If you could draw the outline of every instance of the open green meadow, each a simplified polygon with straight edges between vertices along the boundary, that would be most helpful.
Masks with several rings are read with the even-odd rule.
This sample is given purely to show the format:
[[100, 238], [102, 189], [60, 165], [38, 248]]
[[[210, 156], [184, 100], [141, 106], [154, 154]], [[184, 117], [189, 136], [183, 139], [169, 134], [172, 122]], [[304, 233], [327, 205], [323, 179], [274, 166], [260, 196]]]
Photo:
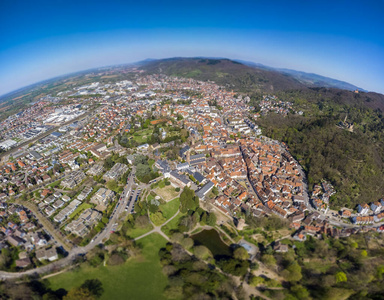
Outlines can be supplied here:
[[131, 259], [122, 265], [116, 266], [102, 266], [95, 268], [88, 266], [82, 266], [76, 271], [69, 271], [49, 278], [50, 286], [53, 291], [62, 288], [69, 290], [74, 287], [79, 287], [86, 279], [99, 279], [102, 283], [104, 289], [104, 293], [100, 299], [166, 299], [162, 296], [162, 292], [167, 284], [167, 277], [162, 273], [158, 253], [159, 249], [165, 246], [166, 240], [158, 234], [154, 233], [144, 238], [137, 242], [142, 248], [142, 255]]
[[146, 143], [148, 138], [152, 135], [153, 130], [151, 129], [146, 129], [138, 131], [133, 134], [133, 138], [138, 144], [142, 144]]
[[186, 215], [180, 212], [179, 212], [177, 216], [168, 223], [161, 228], [161, 229], [165, 234], [169, 236], [171, 235], [171, 231], [174, 230], [178, 229], [178, 226], [180, 219]]
[[179, 198], [177, 198], [164, 204], [161, 204], [160, 207], [159, 207], [162, 213], [166, 220], [167, 220], [173, 216], [174, 216], [177, 211], [178, 210], [180, 205], [180, 201]]
[[127, 230], [126, 235], [133, 239], [138, 237], [152, 230], [153, 228], [152, 224], [148, 224], [148, 226], [144, 228], [131, 228]]

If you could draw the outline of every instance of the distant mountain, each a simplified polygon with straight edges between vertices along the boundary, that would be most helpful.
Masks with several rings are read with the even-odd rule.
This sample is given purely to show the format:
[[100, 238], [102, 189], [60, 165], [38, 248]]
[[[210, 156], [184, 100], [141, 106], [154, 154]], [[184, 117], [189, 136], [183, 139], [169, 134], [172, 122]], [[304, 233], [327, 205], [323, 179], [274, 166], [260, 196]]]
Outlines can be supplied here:
[[292, 76], [301, 82], [308, 86], [319, 87], [326, 87], [335, 88], [353, 91], [357, 90], [367, 92], [367, 91], [361, 88], [349, 83], [342, 81], [323, 76], [315, 74], [298, 71], [287, 69], [278, 69], [280, 72], [288, 74]]
[[[190, 58], [176, 57], [165, 59], [147, 59], [136, 63], [92, 69], [64, 75], [37, 83], [17, 90], [0, 97], [0, 110], [9, 114], [26, 104], [34, 101], [43, 95], [68, 88], [66, 82], [71, 81], [85, 84], [93, 80], [100, 81], [116, 81], [130, 78], [129, 73], [132, 67], [138, 68], [148, 73], [161, 73], [169, 75], [192, 78], [205, 81], [209, 80], [214, 81], [230, 90], [234, 90], [238, 92], [245, 92], [251, 95], [257, 93], [283, 93], [295, 91], [298, 96], [310, 99], [318, 93], [340, 104], [353, 105], [362, 105], [374, 109], [380, 108], [384, 112], [384, 95], [372, 92], [362, 92], [357, 94], [353, 92], [357, 87], [348, 83], [325, 77], [319, 75], [284, 69], [275, 69], [261, 64], [218, 57], [200, 57]], [[103, 72], [109, 75], [116, 74], [113, 78], [104, 79], [100, 77]]]
[[233, 60], [220, 58], [207, 58], [199, 57], [197, 58], [174, 58], [146, 61], [139, 62], [140, 68], [148, 73], [164, 73], [162, 74], [191, 78], [202, 80], [211, 80], [230, 89], [247, 92], [251, 91], [256, 92], [270, 92], [294, 89], [301, 89], [307, 87], [291, 76], [272, 70], [267, 70], [259, 68], [255, 68]]
[[[154, 59], [147, 59], [138, 63], [142, 66], [148, 63], [156, 63], [160, 64], [166, 62], [169, 64], [170, 62], [183, 61], [184, 65], [188, 59], [190, 63], [192, 59], [193, 60], [199, 62], [199, 60], [217, 60], [222, 62], [227, 61], [237, 62], [241, 64], [258, 70], [271, 71], [279, 73], [285, 76], [291, 77], [300, 83], [307, 87], [318, 87], [335, 88], [353, 91], [357, 90], [367, 92], [367, 91], [361, 88], [349, 83], [335, 79], [327, 77], [312, 73], [307, 73], [305, 72], [282, 68], [275, 68], [271, 67], [258, 63], [248, 61], [233, 59], [235, 60], [231, 60], [224, 58], [199, 57], [195, 58], [183, 58], [179, 57], [179, 58], [162, 59], [158, 60]], [[259, 73], [256, 80], [265, 80], [267, 76], [265, 72], [261, 74]], [[189, 67], [202, 67], [198, 64], [194, 66], [190, 65]], [[186, 76], [195, 74], [186, 72]], [[280, 89], [280, 84], [277, 84], [277, 89]], [[285, 89], [285, 85], [283, 85], [283, 89]], [[225, 65], [220, 66], [225, 68]], [[291, 88], [295, 88], [293, 85]]]
[[[202, 57], [192, 58], [177, 57], [165, 59], [149, 60], [140, 62], [136, 64], [139, 68], [150, 74], [157, 73], [182, 77], [192, 78], [205, 81], [210, 80], [236, 91], [251, 93], [265, 93], [292, 92], [307, 99], [316, 99], [315, 94], [320, 93], [324, 98], [331, 99], [336, 103], [348, 105], [362, 105], [374, 109], [379, 109], [384, 111], [384, 95], [372, 92], [365, 92], [360, 88], [348, 83], [318, 75], [298, 71], [283, 69], [275, 69], [264, 65], [246, 61], [232, 60], [224, 58], [210, 58]], [[353, 93], [357, 88], [361, 93]]]
[[240, 60], [234, 60], [251, 67], [263, 69], [267, 70], [271, 70], [279, 72], [283, 74], [289, 75], [308, 87], [318, 87], [335, 88], [347, 90], [352, 91], [358, 90], [360, 91], [367, 92], [367, 91], [350, 83], [331, 78], [312, 73], [309, 73], [290, 69], [280, 68], [275, 68], [252, 62]]

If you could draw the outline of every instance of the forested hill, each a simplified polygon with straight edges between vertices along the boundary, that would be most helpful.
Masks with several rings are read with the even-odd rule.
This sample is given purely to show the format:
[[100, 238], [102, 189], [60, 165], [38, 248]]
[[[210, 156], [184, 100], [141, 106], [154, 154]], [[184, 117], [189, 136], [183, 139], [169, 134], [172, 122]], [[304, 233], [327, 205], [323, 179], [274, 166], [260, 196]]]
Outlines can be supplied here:
[[[212, 80], [219, 84], [232, 88], [237, 92], [244, 92], [251, 97], [250, 105], [256, 108], [263, 95], [270, 93], [276, 95], [279, 99], [292, 102], [296, 110], [302, 110], [304, 115], [292, 114], [284, 116], [271, 113], [258, 119], [258, 125], [262, 127], [263, 134], [286, 143], [289, 147], [291, 152], [302, 164], [307, 174], [310, 189], [317, 183], [324, 179], [332, 183], [338, 192], [331, 198], [331, 205], [334, 209], [345, 206], [353, 208], [359, 203], [376, 201], [384, 196], [384, 95], [376, 93], [356, 92], [341, 89], [321, 87], [306, 86], [292, 78], [276, 72], [254, 68], [225, 59], [174, 58], [146, 62], [140, 67], [148, 73], [159, 73], [202, 80]], [[349, 132], [336, 126], [344, 119], [347, 114], [349, 122], [354, 124], [354, 132]]]
[[168, 58], [170, 59], [150, 60], [146, 60], [139, 63], [140, 68], [149, 74], [160, 73], [172, 76], [191, 78], [205, 81], [210, 80], [238, 92], [245, 92], [251, 95], [254, 94], [284, 92], [288, 91], [292, 94], [296, 94], [298, 98], [305, 97], [309, 101], [316, 98], [318, 102], [318, 93], [325, 99], [330, 99], [336, 103], [341, 104], [367, 107], [367, 108], [384, 110], [384, 95], [372, 92], [365, 92], [355, 93], [352, 91], [342, 89], [327, 87], [314, 87], [313, 82], [301, 82], [289, 74], [256, 66], [246, 65], [240, 62], [227, 59], [193, 58]]
[[190, 58], [172, 58], [159, 60], [147, 61], [142, 63], [141, 68], [148, 73], [160, 73], [172, 76], [176, 76], [196, 79], [205, 81], [210, 80], [229, 89], [233, 89], [237, 91], [248, 92], [271, 92], [285, 90], [306, 88], [299, 81], [288, 75], [284, 75], [278, 72], [274, 71], [259, 69], [245, 65], [241, 63], [227, 59]]

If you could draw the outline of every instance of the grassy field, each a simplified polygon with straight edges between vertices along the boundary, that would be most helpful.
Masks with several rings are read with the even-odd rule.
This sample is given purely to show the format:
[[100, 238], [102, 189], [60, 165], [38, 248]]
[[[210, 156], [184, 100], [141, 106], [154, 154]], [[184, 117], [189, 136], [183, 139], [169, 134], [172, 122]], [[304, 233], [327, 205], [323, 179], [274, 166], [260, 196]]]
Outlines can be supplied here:
[[173, 200], [159, 206], [161, 207], [159, 207], [161, 210], [163, 215], [167, 220], [173, 216], [177, 211], [179, 209], [180, 203], [179, 198], [177, 198]]
[[142, 256], [131, 259], [122, 265], [116, 266], [101, 266], [97, 268], [82, 266], [79, 270], [63, 273], [53, 277], [49, 278], [52, 290], [56, 290], [62, 288], [69, 290], [74, 287], [80, 286], [86, 279], [98, 279], [103, 283], [104, 293], [100, 299], [166, 299], [162, 296], [162, 292], [167, 284], [167, 277], [162, 273], [158, 255], [159, 249], [165, 246], [166, 240], [159, 235], [154, 233], [144, 238], [137, 243], [142, 246]]
[[160, 188], [160, 185], [155, 191], [156, 193], [166, 201], [172, 200], [173, 199], [179, 195], [179, 192], [176, 192], [174, 187], [171, 185], [167, 186], [162, 187], [164, 188]]
[[153, 223], [157, 226], [159, 226], [163, 224], [169, 219], [176, 214], [177, 210], [179, 209], [180, 203], [179, 198], [177, 198], [173, 200], [159, 206], [159, 210], [161, 211], [161, 215], [160, 213], [150, 214], [150, 217]]
[[141, 130], [134, 133], [133, 138], [137, 143], [142, 144], [146, 143], [147, 142], [147, 138], [151, 136], [152, 134], [152, 130], [150, 129], [143, 129], [145, 130]]
[[153, 229], [153, 227], [150, 223], [146, 228], [137, 228], [129, 229], [126, 234], [131, 238], [136, 238], [148, 232]]
[[171, 230], [174, 230], [178, 228], [178, 224], [180, 219], [181, 218], [186, 214], [183, 214], [179, 212], [179, 214], [171, 221], [161, 228], [161, 229], [166, 235], [170, 236], [171, 234]]

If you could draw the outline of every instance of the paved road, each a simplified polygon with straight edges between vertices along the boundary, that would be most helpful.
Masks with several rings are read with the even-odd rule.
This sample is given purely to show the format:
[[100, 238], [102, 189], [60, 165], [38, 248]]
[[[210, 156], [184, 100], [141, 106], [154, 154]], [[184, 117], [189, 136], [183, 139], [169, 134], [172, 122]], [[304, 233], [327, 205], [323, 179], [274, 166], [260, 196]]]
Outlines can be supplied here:
[[134, 166], [130, 175], [126, 186], [110, 218], [109, 222], [103, 231], [96, 236], [87, 246], [83, 247], [86, 253], [95, 246], [101, 243], [104, 239], [108, 239], [114, 228], [121, 213], [124, 212], [124, 209], [127, 204], [134, 182], [135, 167]]
[[109, 222], [103, 231], [96, 235], [94, 239], [87, 245], [83, 247], [77, 247], [73, 248], [68, 252], [68, 256], [50, 264], [23, 272], [16, 272], [18, 273], [10, 272], [0, 271], [0, 280], [12, 279], [16, 279], [25, 276], [36, 276], [50, 272], [56, 271], [64, 267], [69, 265], [72, 261], [80, 255], [84, 255], [96, 246], [100, 244], [104, 241], [108, 239], [117, 220], [121, 213], [123, 212], [129, 198], [132, 187], [134, 183], [134, 169], [133, 169], [130, 177], [121, 197], [118, 201], [118, 205], [116, 205]]

